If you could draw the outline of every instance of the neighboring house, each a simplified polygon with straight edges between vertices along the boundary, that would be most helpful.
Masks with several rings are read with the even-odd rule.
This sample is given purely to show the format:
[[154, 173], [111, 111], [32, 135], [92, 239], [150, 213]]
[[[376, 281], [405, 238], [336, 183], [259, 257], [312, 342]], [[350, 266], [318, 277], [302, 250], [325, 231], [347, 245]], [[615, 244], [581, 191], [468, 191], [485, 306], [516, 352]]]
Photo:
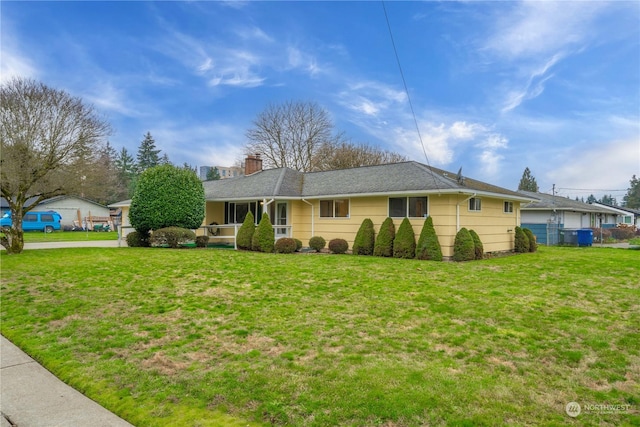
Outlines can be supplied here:
[[640, 228], [640, 210], [617, 206], [610, 205], [596, 202], [592, 205], [601, 207], [610, 211], [609, 217], [613, 219], [610, 221], [616, 224], [634, 225]]
[[276, 238], [288, 236], [300, 239], [305, 245], [312, 236], [322, 236], [327, 242], [335, 238], [344, 238], [352, 246], [358, 229], [365, 217], [372, 220], [377, 231], [386, 217], [392, 217], [397, 228], [404, 217], [410, 218], [417, 239], [427, 216], [431, 216], [445, 257], [453, 256], [453, 245], [456, 233], [462, 227], [475, 230], [483, 241], [485, 252], [509, 251], [513, 249], [514, 230], [520, 223], [520, 204], [529, 202], [531, 197], [415, 162], [407, 162], [320, 172], [303, 173], [287, 168], [263, 170], [258, 156], [251, 156], [246, 163], [245, 175], [232, 179], [204, 182], [206, 205], [205, 224], [216, 223], [217, 238], [233, 237], [249, 210], [253, 213], [257, 224], [265, 211], [275, 228]]
[[554, 245], [559, 243], [558, 238], [559, 229], [576, 229], [604, 227], [608, 224], [615, 226], [616, 218], [612, 211], [599, 206], [592, 205], [560, 196], [524, 191], [519, 191], [523, 197], [529, 197], [535, 201], [522, 206], [521, 221], [522, 227], [530, 229], [536, 237], [538, 244]]
[[[92, 218], [98, 218], [100, 224], [110, 221], [110, 209], [106, 206], [81, 197], [65, 195], [66, 196], [57, 196], [43, 201], [31, 210], [40, 211], [52, 210], [57, 212], [62, 216], [61, 223], [63, 228], [73, 227], [75, 225], [81, 226], [84, 221], [90, 227]], [[2, 197], [2, 210], [8, 209], [8, 205], [5, 199]], [[25, 203], [26, 206], [30, 206], [34, 199], [32, 198]]]

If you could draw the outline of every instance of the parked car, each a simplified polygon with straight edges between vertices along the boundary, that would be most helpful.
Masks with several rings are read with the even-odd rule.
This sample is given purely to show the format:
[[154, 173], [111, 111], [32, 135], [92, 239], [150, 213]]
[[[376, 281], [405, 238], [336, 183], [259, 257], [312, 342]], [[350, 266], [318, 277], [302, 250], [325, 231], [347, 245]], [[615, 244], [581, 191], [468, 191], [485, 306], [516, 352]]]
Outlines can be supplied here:
[[[52, 231], [61, 229], [61, 215], [54, 211], [37, 212], [33, 211], [24, 215], [22, 226], [24, 231], [42, 231], [48, 233], [52, 232]], [[8, 228], [12, 226], [11, 212], [7, 212], [0, 220], [0, 228]]]

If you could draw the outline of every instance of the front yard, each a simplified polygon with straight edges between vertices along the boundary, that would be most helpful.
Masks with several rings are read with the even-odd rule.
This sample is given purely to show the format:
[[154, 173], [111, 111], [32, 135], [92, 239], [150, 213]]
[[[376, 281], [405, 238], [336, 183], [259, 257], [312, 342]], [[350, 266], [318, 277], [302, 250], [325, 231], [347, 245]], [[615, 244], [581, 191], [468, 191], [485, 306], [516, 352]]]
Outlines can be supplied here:
[[[459, 264], [340, 255], [279, 255], [230, 251], [121, 248], [105, 249], [89, 248], [27, 251], [17, 256], [2, 255], [1, 332], [61, 378], [137, 426], [205, 426], [261, 424], [312, 426], [357, 425], [411, 426], [428, 425], [640, 425], [640, 251], [601, 248], [542, 248], [536, 253]], [[582, 404], [582, 413], [574, 418], [567, 416], [564, 406], [573, 401]], [[618, 405], [614, 411], [604, 410], [602, 405]]]

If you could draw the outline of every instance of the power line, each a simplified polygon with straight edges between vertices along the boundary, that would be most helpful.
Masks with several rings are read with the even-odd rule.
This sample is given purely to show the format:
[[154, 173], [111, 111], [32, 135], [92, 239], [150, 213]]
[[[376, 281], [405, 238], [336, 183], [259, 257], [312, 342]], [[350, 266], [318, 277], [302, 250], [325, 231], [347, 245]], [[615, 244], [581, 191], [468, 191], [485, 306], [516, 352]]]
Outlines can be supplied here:
[[384, 0], [381, 1], [393, 49], [405, 91], [417, 133], [426, 161], [433, 178], [438, 191], [440, 191], [438, 183], [431, 168], [425, 145], [422, 138], [418, 122], [408, 89], [402, 66], [399, 57], [393, 35]]

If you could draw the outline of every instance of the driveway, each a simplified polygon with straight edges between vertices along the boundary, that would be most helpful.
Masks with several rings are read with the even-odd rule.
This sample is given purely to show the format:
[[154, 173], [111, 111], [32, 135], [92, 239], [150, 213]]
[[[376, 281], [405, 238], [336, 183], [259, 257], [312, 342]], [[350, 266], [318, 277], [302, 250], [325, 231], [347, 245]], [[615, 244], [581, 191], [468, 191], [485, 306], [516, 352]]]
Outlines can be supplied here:
[[[64, 248], [85, 247], [101, 247], [105, 248], [110, 247], [126, 247], [127, 245], [125, 240], [121, 241], [113, 240], [105, 240], [103, 241], [76, 241], [54, 242], [25, 243], [24, 248], [25, 250], [42, 249]], [[6, 249], [1, 246], [2, 251]]]

